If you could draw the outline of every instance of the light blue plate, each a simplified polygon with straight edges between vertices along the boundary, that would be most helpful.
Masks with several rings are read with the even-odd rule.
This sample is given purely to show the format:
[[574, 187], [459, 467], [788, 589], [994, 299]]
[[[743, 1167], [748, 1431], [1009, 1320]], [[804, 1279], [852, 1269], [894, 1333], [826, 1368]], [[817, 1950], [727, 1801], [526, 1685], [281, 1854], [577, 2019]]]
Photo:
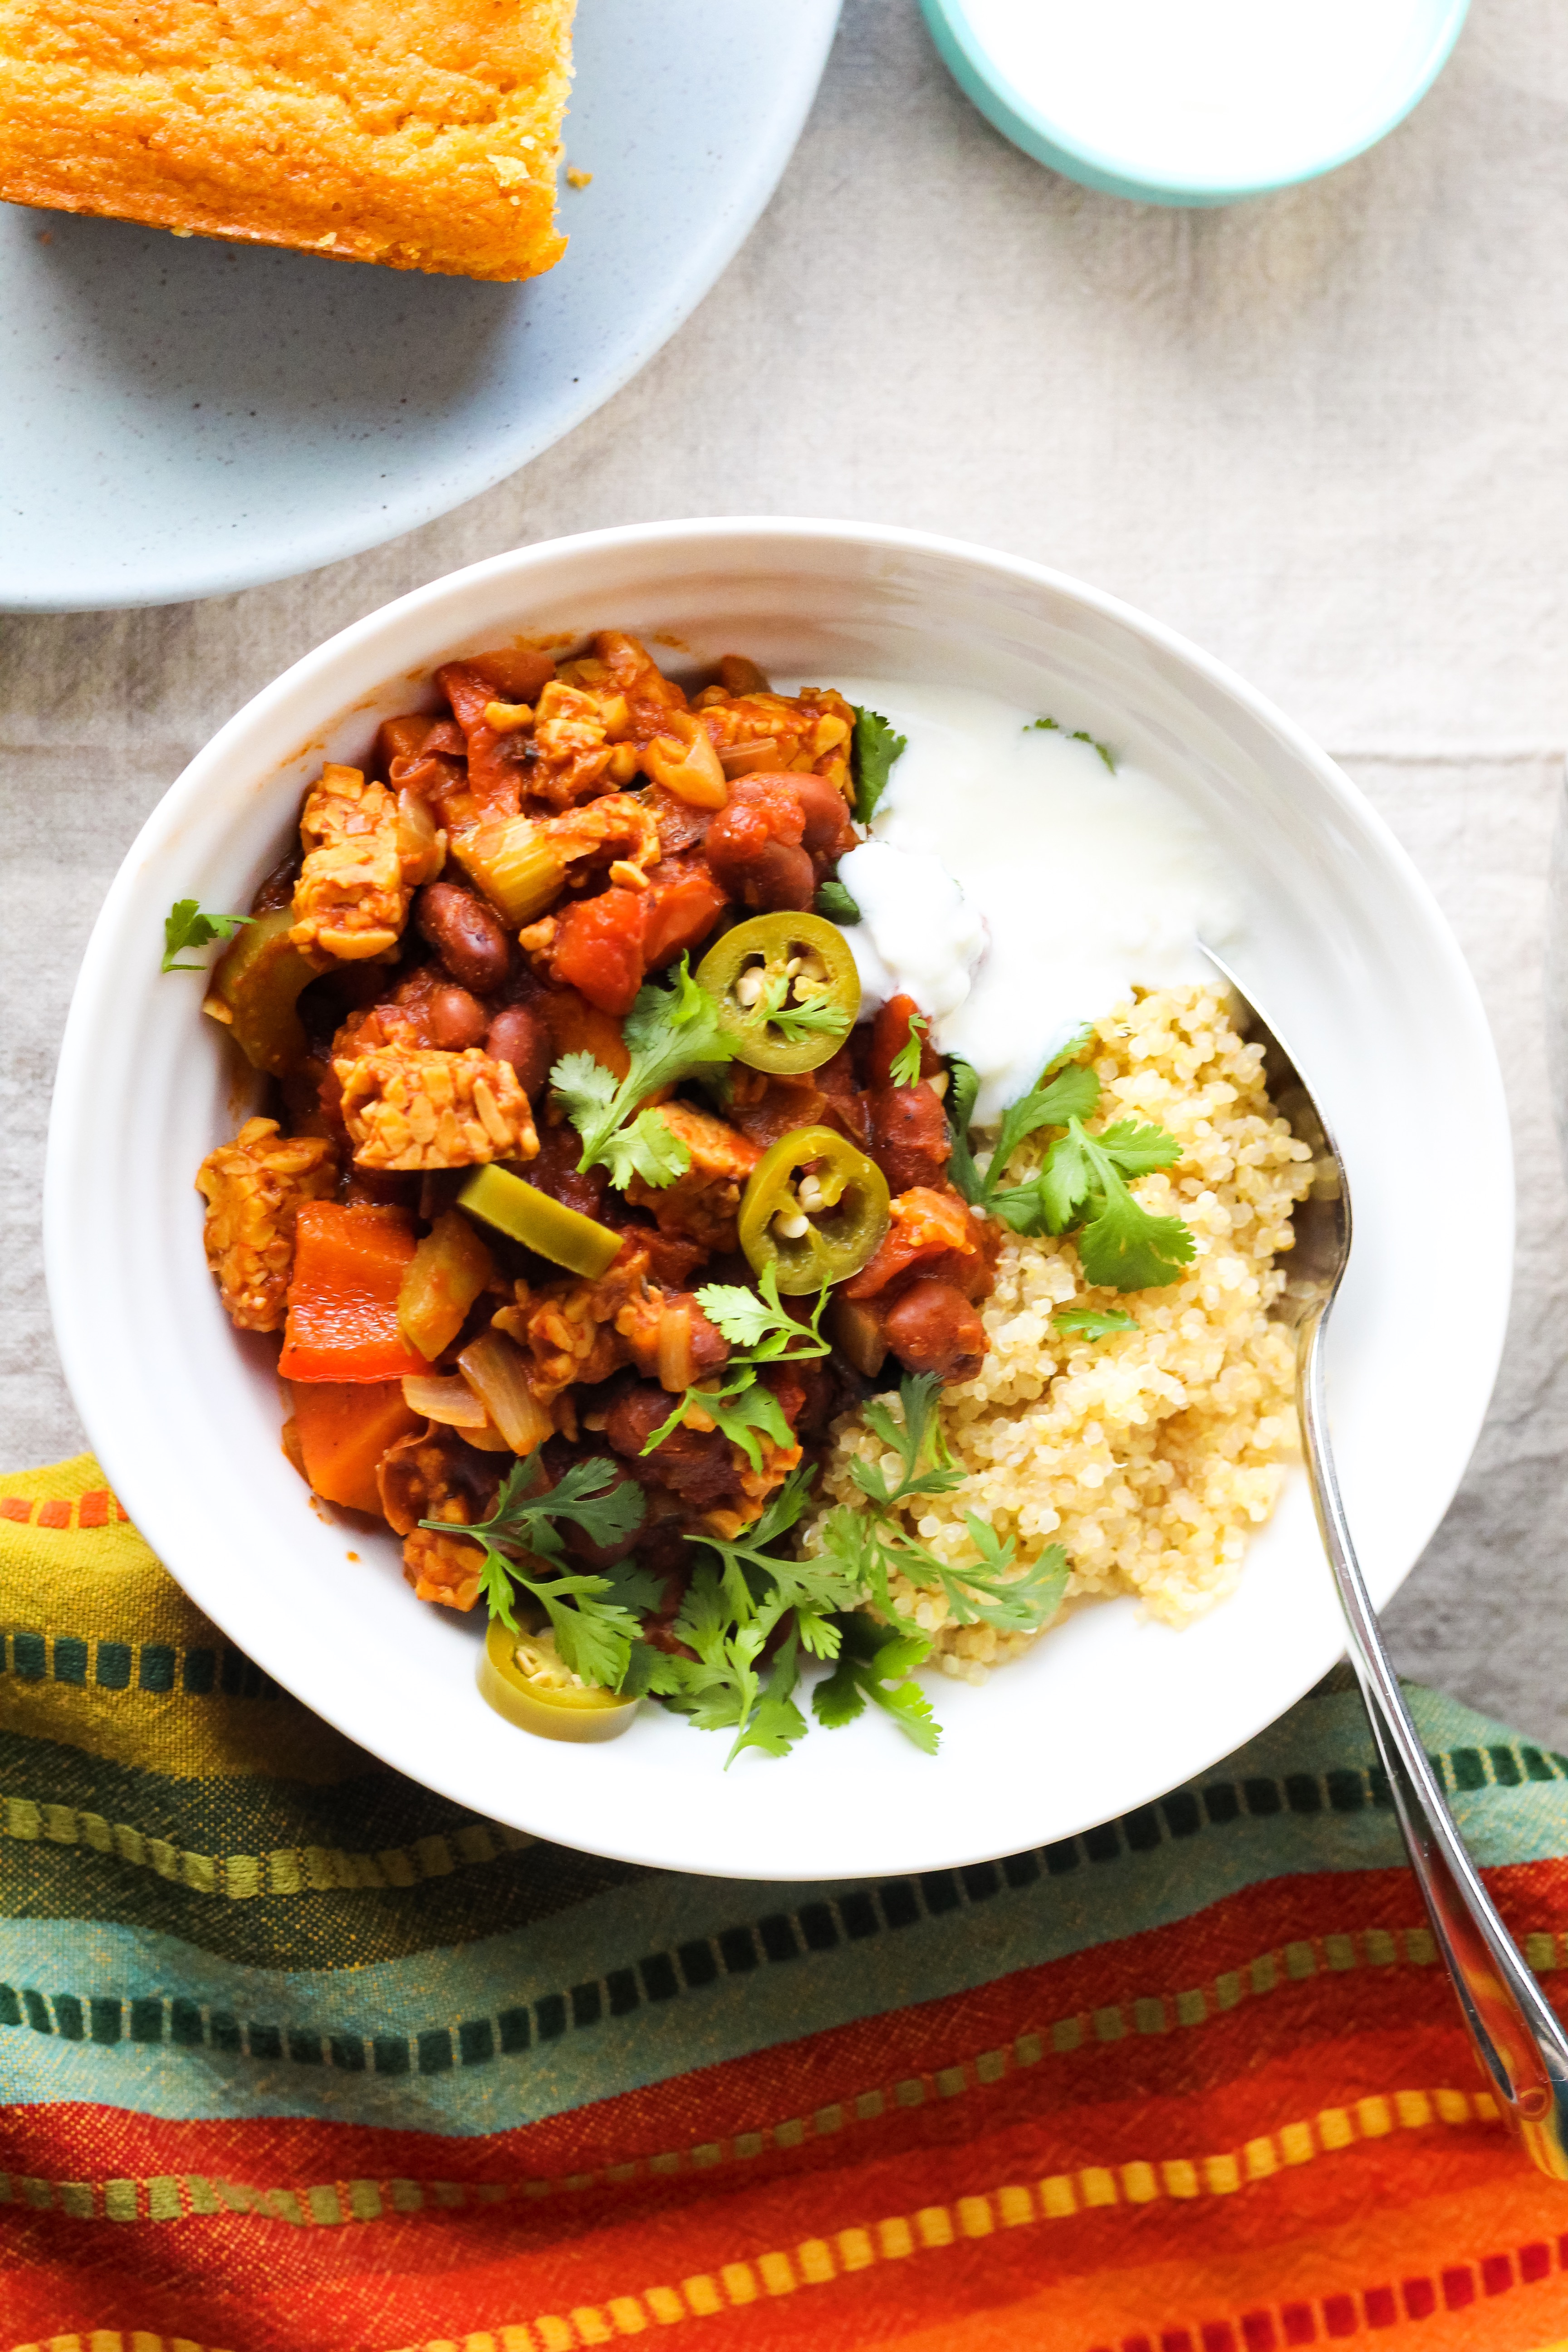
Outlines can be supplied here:
[[816, 91], [838, 14], [838, 0], [581, 0], [566, 156], [594, 174], [590, 188], [561, 191], [569, 253], [551, 274], [526, 286], [482, 284], [191, 238], [116, 222], [0, 205], [0, 610], [72, 610], [181, 601], [298, 573], [389, 540], [489, 488], [575, 426], [641, 368], [710, 289], [755, 222], [784, 168]]
[[[1390, 132], [1417, 103], [1445, 64], [1464, 21], [1469, 0], [1387, 0], [1380, 33], [1373, 0], [1337, 11], [1342, 31], [1331, 90], [1316, 88], [1311, 74], [1300, 76], [1265, 133], [1262, 111], [1237, 99], [1226, 113], [1209, 90], [1192, 86], [1184, 111], [1181, 83], [1184, 0], [1167, 0], [1158, 29], [1173, 44], [1164, 54], [1129, 40], [1085, 103], [1058, 79], [1032, 72], [1024, 82], [1001, 23], [1010, 0], [921, 0], [923, 12], [943, 61], [973, 103], [1007, 138], [1036, 159], [1084, 184], [1144, 202], [1178, 206], [1216, 206], [1310, 179], [1344, 163]], [[1310, 0], [1253, 0], [1254, 21], [1288, 10], [1300, 26], [1323, 25], [1324, 12]], [[1140, 97], [1157, 94], [1159, 121], [1139, 123]], [[1115, 17], [1103, 0], [1074, 0], [1078, 10], [1098, 11], [1100, 26]]]

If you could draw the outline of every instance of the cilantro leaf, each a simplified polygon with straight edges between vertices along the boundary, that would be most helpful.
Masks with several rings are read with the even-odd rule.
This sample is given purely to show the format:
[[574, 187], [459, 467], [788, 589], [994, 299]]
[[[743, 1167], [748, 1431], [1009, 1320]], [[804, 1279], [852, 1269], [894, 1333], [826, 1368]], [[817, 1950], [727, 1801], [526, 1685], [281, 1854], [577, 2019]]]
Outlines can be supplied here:
[[1070, 1573], [1065, 1550], [1058, 1545], [1050, 1546], [1019, 1575], [1014, 1568], [1015, 1538], [998, 1539], [991, 1527], [973, 1514], [965, 1514], [965, 1527], [980, 1558], [978, 1564], [951, 1568], [925, 1555], [946, 1598], [950, 1616], [961, 1626], [981, 1622], [1000, 1631], [1031, 1633], [1038, 1632], [1057, 1613]]
[[845, 1580], [900, 1632], [914, 1636], [919, 1630], [912, 1621], [903, 1617], [892, 1595], [889, 1578], [895, 1565], [886, 1546], [879, 1517], [852, 1507], [837, 1506], [826, 1514], [819, 1530], [824, 1558], [834, 1562]]
[[1092, 1188], [1092, 1171], [1083, 1146], [1081, 1127], [1076, 1124], [1054, 1142], [1035, 1182], [1046, 1230], [1056, 1234], [1067, 1231], [1080, 1207], [1089, 1200]]
[[1135, 1318], [1124, 1310], [1104, 1310], [1085, 1307], [1066, 1307], [1055, 1310], [1051, 1320], [1065, 1334], [1081, 1337], [1092, 1342], [1115, 1333], [1137, 1328]]
[[1005, 1110], [985, 1173], [979, 1172], [968, 1142], [968, 1130], [979, 1088], [979, 1078], [970, 1065], [956, 1058], [951, 1061], [948, 1111], [951, 1149], [949, 1179], [972, 1206], [997, 1216], [1021, 1232], [1060, 1231], [1062, 1226], [1042, 1220], [1036, 1178], [1019, 1188], [1003, 1189], [1006, 1169], [1021, 1145], [1040, 1129], [1089, 1116], [1100, 1099], [1100, 1083], [1093, 1069], [1073, 1060], [1094, 1034], [1088, 1024], [1073, 1035], [1047, 1068], [1038, 1085]]
[[826, 1727], [838, 1727], [861, 1715], [868, 1699], [889, 1714], [924, 1753], [935, 1754], [942, 1736], [925, 1692], [906, 1677], [930, 1654], [930, 1643], [921, 1634], [906, 1634], [858, 1613], [843, 1622], [837, 1664], [833, 1674], [817, 1684], [812, 1701], [813, 1713]]
[[852, 927], [862, 919], [861, 909], [847, 887], [835, 876], [831, 876], [817, 887], [812, 910], [841, 927]]
[[753, 1471], [760, 1473], [763, 1465], [756, 1431], [787, 1451], [795, 1440], [773, 1392], [757, 1382], [758, 1367], [784, 1360], [804, 1360], [827, 1355], [832, 1343], [821, 1334], [820, 1322], [830, 1293], [826, 1284], [820, 1292], [809, 1324], [799, 1323], [784, 1307], [777, 1289], [776, 1268], [768, 1266], [754, 1295], [736, 1286], [709, 1286], [698, 1293], [699, 1307], [737, 1347], [718, 1377], [707, 1384], [689, 1387], [641, 1450], [645, 1455], [667, 1441], [692, 1406], [710, 1418], [724, 1435], [742, 1448]]
[[890, 1076], [893, 1087], [900, 1088], [912, 1087], [920, 1082], [922, 1055], [922, 1043], [929, 1030], [929, 1020], [924, 1016], [914, 1014], [909, 1017], [907, 1040], [891, 1060]]
[[1196, 1254], [1192, 1233], [1181, 1218], [1154, 1216], [1133, 1199], [1121, 1171], [1135, 1174], [1174, 1163], [1180, 1149], [1163, 1130], [1125, 1122], [1100, 1136], [1089, 1136], [1075, 1118], [1068, 1129], [1089, 1186], [1088, 1212], [1078, 1238], [1080, 1261], [1089, 1285], [1126, 1291], [1170, 1285]]
[[[1091, 745], [1110, 772], [1115, 774], [1116, 767], [1114, 757], [1105, 743], [1092, 737], [1086, 730], [1070, 731], [1069, 739]], [[1065, 732], [1054, 718], [1042, 717], [1026, 724], [1025, 732], [1038, 730]]]
[[536, 1474], [542, 1466], [536, 1453], [515, 1465], [502, 1485], [491, 1519], [462, 1532], [470, 1537], [483, 1534], [553, 1557], [561, 1556], [561, 1542], [553, 1521], [576, 1524], [589, 1541], [598, 1547], [609, 1547], [641, 1526], [645, 1510], [640, 1488], [621, 1475], [620, 1466], [603, 1455], [572, 1464], [554, 1485], [536, 1491]]
[[754, 1473], [761, 1474], [764, 1464], [758, 1433], [784, 1453], [795, 1446], [794, 1434], [773, 1391], [753, 1379], [731, 1395], [721, 1391], [708, 1397], [698, 1391], [695, 1400], [712, 1420], [721, 1433], [742, 1451]]
[[625, 1190], [635, 1174], [658, 1190], [667, 1188], [690, 1167], [690, 1150], [660, 1117], [658, 1108], [648, 1108], [608, 1136], [599, 1155], [615, 1187]]
[[907, 747], [907, 739], [895, 731], [887, 719], [868, 709], [851, 705], [856, 710], [851, 755], [856, 786], [855, 814], [861, 824], [868, 825], [889, 784], [891, 767]]
[[1066, 1126], [1070, 1118], [1089, 1117], [1100, 1099], [1100, 1082], [1093, 1068], [1073, 1063], [1008, 1107], [1004, 1112], [987, 1179], [1000, 1179], [1023, 1141], [1043, 1128]]
[[987, 1198], [985, 1180], [980, 1177], [967, 1137], [980, 1085], [979, 1076], [969, 1063], [957, 1055], [949, 1057], [950, 1081], [946, 1107], [950, 1147], [949, 1179], [969, 1204], [979, 1207]]
[[620, 1695], [629, 1697], [674, 1695], [680, 1687], [680, 1668], [686, 1662], [668, 1654], [641, 1638], [631, 1642], [627, 1665], [617, 1689]]
[[626, 1076], [619, 1081], [592, 1055], [578, 1052], [563, 1057], [551, 1071], [552, 1086], [584, 1144], [578, 1170], [602, 1163], [609, 1170], [612, 1182], [623, 1190], [636, 1173], [656, 1187], [668, 1186], [689, 1166], [689, 1153], [655, 1112], [640, 1109], [648, 1097], [701, 1071], [733, 1060], [736, 1046], [724, 1033], [719, 1001], [693, 979], [684, 955], [669, 986], [650, 982], [640, 989], [621, 1030], [631, 1061]]
[[1083, 1271], [1091, 1286], [1126, 1292], [1166, 1286], [1179, 1279], [1182, 1269], [1194, 1255], [1194, 1244], [1189, 1227], [1178, 1217], [1157, 1217], [1143, 1210], [1113, 1171], [1107, 1178], [1101, 1210], [1077, 1235]]
[[[698, 1305], [731, 1344], [761, 1352], [763, 1342], [769, 1341], [764, 1360], [774, 1360], [795, 1341], [811, 1342], [823, 1307], [820, 1298], [810, 1327], [796, 1320], [784, 1306], [778, 1290], [776, 1264], [769, 1262], [754, 1292], [741, 1286], [707, 1286], [697, 1293]], [[808, 1346], [805, 1351], [813, 1354], [826, 1352], [826, 1347]]]
[[[837, 1657], [840, 1635], [838, 1612], [853, 1608], [865, 1595], [831, 1558], [785, 1559], [771, 1549], [795, 1528], [807, 1506], [815, 1471], [802, 1465], [790, 1474], [752, 1528], [733, 1539], [692, 1532], [688, 1538], [718, 1557], [702, 1562], [692, 1577], [674, 1630], [697, 1659], [675, 1661], [677, 1688], [671, 1704], [704, 1728], [737, 1727], [726, 1767], [748, 1745], [772, 1755], [785, 1754], [806, 1727], [794, 1699], [801, 1651], [824, 1658]], [[785, 1617], [794, 1617], [763, 1684], [758, 1661]]]
[[774, 1656], [766, 1683], [738, 1733], [726, 1761], [726, 1769], [743, 1749], [752, 1747], [770, 1756], [784, 1757], [805, 1733], [806, 1723], [793, 1697], [799, 1676], [799, 1636], [793, 1628]]
[[1181, 1148], [1174, 1138], [1159, 1127], [1125, 1119], [1098, 1132], [1091, 1139], [1096, 1148], [1109, 1156], [1124, 1177], [1131, 1178], [1169, 1168], [1181, 1159]]
[[850, 1472], [865, 1495], [887, 1508], [914, 1496], [948, 1493], [962, 1483], [963, 1473], [953, 1466], [934, 1410], [942, 1381], [936, 1374], [906, 1375], [899, 1387], [903, 1421], [896, 1423], [882, 1398], [869, 1400], [862, 1409], [863, 1419], [874, 1433], [897, 1454], [902, 1467], [898, 1484], [889, 1490], [880, 1466], [854, 1459]]
[[853, 1023], [847, 1008], [828, 999], [807, 998], [792, 1003], [786, 1001], [795, 983], [783, 973], [771, 981], [755, 1008], [757, 1016], [780, 1033], [782, 1042], [792, 1045], [809, 1035], [825, 1034], [840, 1036], [847, 1034]]
[[175, 901], [164, 921], [164, 950], [160, 967], [162, 972], [206, 971], [205, 964], [177, 962], [176, 958], [187, 950], [195, 950], [209, 945], [216, 939], [228, 940], [241, 928], [257, 919], [251, 917], [205, 912], [194, 898]]

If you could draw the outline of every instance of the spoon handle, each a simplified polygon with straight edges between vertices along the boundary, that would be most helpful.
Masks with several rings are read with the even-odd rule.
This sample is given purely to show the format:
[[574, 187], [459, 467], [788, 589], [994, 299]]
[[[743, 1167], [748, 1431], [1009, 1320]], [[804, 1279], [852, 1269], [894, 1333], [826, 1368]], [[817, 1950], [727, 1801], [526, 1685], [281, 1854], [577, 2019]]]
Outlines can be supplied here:
[[1402, 1695], [1354, 1552], [1334, 1471], [1327, 1421], [1321, 1339], [1328, 1301], [1306, 1314], [1298, 1328], [1297, 1399], [1316, 1513], [1349, 1629], [1349, 1649], [1415, 1876], [1488, 2086], [1537, 2167], [1551, 2177], [1568, 2179], [1568, 2038], [1506, 1929], [1466, 1849]]

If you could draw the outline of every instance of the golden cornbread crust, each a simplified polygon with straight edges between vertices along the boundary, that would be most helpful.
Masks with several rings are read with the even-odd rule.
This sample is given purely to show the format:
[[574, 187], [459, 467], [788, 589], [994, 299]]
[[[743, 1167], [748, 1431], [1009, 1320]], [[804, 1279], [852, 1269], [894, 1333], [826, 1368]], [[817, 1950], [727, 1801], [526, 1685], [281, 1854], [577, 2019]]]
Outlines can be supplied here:
[[560, 128], [569, 91], [572, 0], [0, 0], [0, 198], [31, 205], [130, 218], [177, 231], [285, 246], [399, 268], [505, 281], [548, 270], [565, 248], [554, 221]]

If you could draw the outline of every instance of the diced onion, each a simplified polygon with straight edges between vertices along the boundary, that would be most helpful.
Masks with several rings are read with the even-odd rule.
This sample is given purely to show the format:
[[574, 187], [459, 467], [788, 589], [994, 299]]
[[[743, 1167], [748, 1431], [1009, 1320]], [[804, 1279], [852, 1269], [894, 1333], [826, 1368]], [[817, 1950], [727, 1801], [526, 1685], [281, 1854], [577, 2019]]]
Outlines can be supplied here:
[[692, 1385], [695, 1376], [692, 1350], [691, 1314], [689, 1302], [675, 1306], [666, 1304], [661, 1312], [658, 1328], [657, 1369], [659, 1383], [671, 1393], [679, 1393]]
[[397, 805], [398, 837], [397, 842], [399, 858], [408, 879], [429, 880], [439, 875], [445, 864], [447, 837], [437, 826], [427, 802], [405, 788], [399, 792]]
[[466, 1430], [483, 1427], [489, 1417], [485, 1402], [461, 1376], [405, 1375], [403, 1380], [404, 1400], [412, 1411], [442, 1424]]
[[490, 1329], [462, 1350], [458, 1360], [460, 1371], [488, 1408], [489, 1418], [516, 1454], [529, 1454], [552, 1433], [553, 1423], [549, 1412], [533, 1396], [528, 1384], [529, 1360], [521, 1349], [501, 1333]]
[[743, 773], [777, 770], [781, 766], [779, 743], [776, 738], [771, 736], [720, 747], [719, 756], [725, 776], [731, 779]]
[[468, 1445], [486, 1452], [512, 1452], [512, 1448], [490, 1419], [483, 1402], [458, 1375], [448, 1379], [431, 1375], [405, 1376], [404, 1397], [410, 1409], [432, 1422], [456, 1429]]
[[728, 789], [720, 757], [701, 719], [689, 710], [671, 712], [668, 730], [649, 741], [644, 752], [644, 762], [652, 779], [691, 805], [714, 809], [724, 807], [728, 799]]

